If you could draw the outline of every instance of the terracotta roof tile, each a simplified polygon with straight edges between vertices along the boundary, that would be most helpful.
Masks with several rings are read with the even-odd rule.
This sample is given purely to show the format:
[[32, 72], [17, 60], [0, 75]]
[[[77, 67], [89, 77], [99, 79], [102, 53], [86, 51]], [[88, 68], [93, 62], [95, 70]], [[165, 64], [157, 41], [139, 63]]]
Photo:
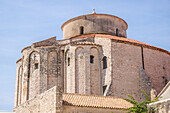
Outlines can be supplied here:
[[108, 38], [112, 40], [113, 41], [115, 41], [123, 43], [127, 43], [135, 45], [139, 45], [138, 46], [140, 45], [144, 47], [153, 49], [158, 50], [164, 52], [168, 54], [170, 54], [170, 52], [161, 48], [154, 46], [153, 46], [149, 44], [144, 43], [136, 40], [126, 38], [120, 37], [115, 36], [106, 34], [88, 34], [86, 35], [85, 33], [84, 35], [72, 37], [75, 38], [80, 38], [89, 37], [104, 38]]
[[161, 48], [154, 46], [153, 46], [149, 44], [144, 43], [136, 40], [126, 38], [109, 35], [103, 34], [95, 34], [95, 37], [104, 38], [108, 38], [113, 40], [114, 41], [122, 42], [126, 43], [130, 43], [136, 45], [143, 45], [141, 46], [145, 47], [157, 50], [170, 54], [170, 52]]
[[73, 94], [63, 94], [63, 104], [66, 105], [77, 106], [84, 107], [82, 106], [86, 107], [90, 107], [105, 108], [120, 109], [125, 109], [133, 106], [132, 104], [128, 102], [121, 98], [114, 97], [108, 96], [103, 96], [89, 95]]
[[101, 45], [91, 42], [72, 42], [71, 45], [92, 45], [101, 46]]
[[37, 44], [45, 42], [52, 40], [53, 42], [55, 40], [56, 42], [56, 36], [50, 38], [37, 42], [33, 43], [33, 44]]
[[77, 35], [70, 38], [70, 39], [79, 38], [91, 37], [95, 37], [95, 34], [84, 34], [80, 35]]

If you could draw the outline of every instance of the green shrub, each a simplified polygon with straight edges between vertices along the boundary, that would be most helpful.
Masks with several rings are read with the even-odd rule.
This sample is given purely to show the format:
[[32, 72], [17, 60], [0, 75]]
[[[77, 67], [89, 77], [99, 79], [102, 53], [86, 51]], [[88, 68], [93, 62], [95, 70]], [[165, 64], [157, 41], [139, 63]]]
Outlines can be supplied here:
[[145, 95], [146, 101], [143, 101], [138, 103], [135, 99], [133, 99], [135, 98], [130, 95], [127, 96], [131, 98], [129, 99], [125, 98], [124, 100], [125, 100], [131, 103], [132, 105], [133, 103], [133, 107], [131, 107], [127, 109], [123, 109], [123, 111], [129, 111], [126, 113], [155, 113], [155, 108], [151, 107], [149, 108], [148, 109], [147, 104], [158, 101], [159, 97], [157, 97], [153, 100], [151, 100], [151, 96], [148, 96], [145, 91], [142, 90], [143, 94]]

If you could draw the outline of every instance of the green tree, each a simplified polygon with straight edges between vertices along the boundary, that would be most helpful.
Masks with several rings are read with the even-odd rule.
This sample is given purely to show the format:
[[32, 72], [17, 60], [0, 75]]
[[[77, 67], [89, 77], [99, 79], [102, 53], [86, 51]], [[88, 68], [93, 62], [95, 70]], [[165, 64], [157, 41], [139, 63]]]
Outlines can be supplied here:
[[142, 90], [143, 94], [145, 95], [146, 101], [138, 102], [134, 99], [135, 98], [130, 95], [127, 96], [131, 98], [129, 99], [125, 98], [124, 100], [125, 100], [131, 103], [132, 105], [133, 103], [133, 107], [127, 108], [129, 109], [124, 109], [124, 111], [129, 111], [126, 113], [155, 113], [155, 109], [153, 107], [147, 108], [147, 104], [158, 101], [159, 97], [157, 97], [153, 100], [151, 100], [151, 96], [148, 96], [145, 91]]

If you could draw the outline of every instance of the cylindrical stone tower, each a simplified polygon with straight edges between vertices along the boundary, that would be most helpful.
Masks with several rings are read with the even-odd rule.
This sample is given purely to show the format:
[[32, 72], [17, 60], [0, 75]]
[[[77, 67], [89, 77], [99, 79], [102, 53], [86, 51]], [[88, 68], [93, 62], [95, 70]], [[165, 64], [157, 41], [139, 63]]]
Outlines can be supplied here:
[[61, 28], [63, 31], [63, 39], [69, 39], [76, 36], [84, 34], [109, 34], [115, 36], [123, 37], [127, 38], [126, 31], [128, 27], [127, 23], [122, 19], [118, 17], [111, 15], [104, 14], [100, 14], [92, 13], [94, 14], [85, 15], [76, 17], [69, 20], [63, 24]]

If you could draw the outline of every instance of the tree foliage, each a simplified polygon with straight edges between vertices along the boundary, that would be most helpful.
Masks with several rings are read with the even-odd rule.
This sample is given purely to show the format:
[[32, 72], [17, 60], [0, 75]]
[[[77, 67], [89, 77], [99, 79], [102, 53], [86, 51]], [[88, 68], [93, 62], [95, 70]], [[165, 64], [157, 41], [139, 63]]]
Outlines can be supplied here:
[[153, 100], [151, 100], [151, 96], [148, 96], [145, 91], [142, 90], [142, 93], [145, 95], [146, 101], [143, 101], [138, 103], [135, 99], [133, 99], [135, 98], [130, 95], [127, 96], [131, 99], [124, 98], [126, 99], [123, 99], [131, 103], [132, 105], [133, 103], [133, 107], [127, 108], [129, 109], [124, 109], [124, 111], [129, 111], [126, 113], [149, 113], [147, 112], [151, 113], [155, 113], [155, 109], [153, 107], [147, 108], [147, 104], [158, 101], [159, 97], [157, 97]]

